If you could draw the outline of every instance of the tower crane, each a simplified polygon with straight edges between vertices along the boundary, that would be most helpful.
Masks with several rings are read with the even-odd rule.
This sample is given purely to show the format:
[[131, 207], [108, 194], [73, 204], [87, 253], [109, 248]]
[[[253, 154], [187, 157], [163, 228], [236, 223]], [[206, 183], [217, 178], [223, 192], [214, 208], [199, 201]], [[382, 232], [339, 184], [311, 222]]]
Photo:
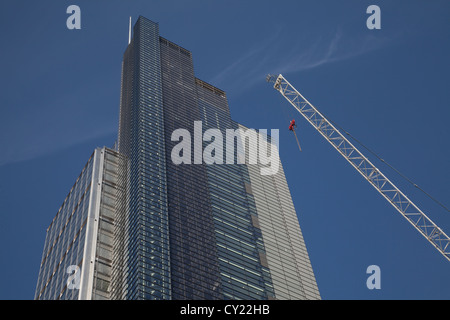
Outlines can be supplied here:
[[348, 140], [333, 125], [330, 121], [326, 118], [307, 100], [280, 74], [278, 76], [268, 75], [266, 81], [274, 83], [274, 88], [285, 98], [350, 164], [418, 231], [450, 262], [450, 238], [405, 195]]

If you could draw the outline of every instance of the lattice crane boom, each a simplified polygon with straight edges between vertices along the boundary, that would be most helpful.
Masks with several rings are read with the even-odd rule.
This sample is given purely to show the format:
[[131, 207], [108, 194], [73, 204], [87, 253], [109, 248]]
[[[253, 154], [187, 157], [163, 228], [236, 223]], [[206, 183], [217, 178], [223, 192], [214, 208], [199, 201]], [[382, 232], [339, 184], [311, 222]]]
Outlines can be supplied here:
[[308, 122], [371, 184], [406, 220], [407, 220], [450, 262], [450, 238], [405, 195], [379, 170], [349, 141], [308, 101], [281, 75], [275, 76], [268, 75], [267, 82], [274, 82], [274, 88], [281, 93]]

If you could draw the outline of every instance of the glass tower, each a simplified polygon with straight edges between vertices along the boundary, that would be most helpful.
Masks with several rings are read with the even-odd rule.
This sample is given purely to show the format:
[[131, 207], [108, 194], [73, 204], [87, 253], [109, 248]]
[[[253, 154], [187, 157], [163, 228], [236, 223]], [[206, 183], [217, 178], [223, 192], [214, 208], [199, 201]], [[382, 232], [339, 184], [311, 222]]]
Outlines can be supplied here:
[[[239, 153], [234, 149], [234, 164], [207, 164], [200, 158], [196, 148], [205, 149], [209, 143], [203, 140], [200, 146], [194, 144], [189, 163], [176, 164], [172, 160], [172, 151], [179, 141], [173, 141], [172, 132], [182, 128], [192, 136], [202, 135], [209, 129], [218, 129], [225, 138], [227, 130], [248, 129], [231, 119], [226, 93], [210, 84], [195, 77], [191, 52], [160, 36], [158, 24], [140, 16], [133, 29], [133, 36], [124, 54], [122, 66], [122, 82], [117, 150], [102, 149], [107, 158], [115, 157], [114, 183], [101, 182], [101, 186], [114, 186], [107, 195], [116, 194], [110, 200], [109, 228], [92, 225], [96, 238], [103, 232], [108, 236], [107, 240], [94, 242], [84, 235], [83, 223], [90, 211], [86, 209], [78, 214], [80, 218], [65, 221], [66, 228], [80, 233], [78, 246], [65, 244], [57, 251], [78, 250], [64, 265], [60, 263], [62, 256], [50, 248], [59, 242], [51, 234], [65, 233], [58, 229], [48, 232], [35, 299], [105, 299], [194, 300], [253, 299], [257, 300], [278, 299], [320, 299], [319, 293], [281, 164], [276, 154], [280, 170], [275, 175], [261, 176], [259, 164], [238, 164]], [[62, 270], [67, 264], [80, 266], [81, 288], [61, 291], [69, 275]], [[88, 181], [96, 170], [92, 157], [75, 185], [89, 193]], [[54, 266], [47, 266], [49, 257], [61, 266], [60, 276], [50, 276]], [[86, 207], [78, 191], [69, 202], [79, 202]], [[97, 191], [101, 200], [106, 191], [102, 188]], [[245, 143], [245, 139], [237, 134], [235, 139]], [[270, 144], [270, 136], [259, 137]], [[61, 211], [73, 210], [63, 204]]]

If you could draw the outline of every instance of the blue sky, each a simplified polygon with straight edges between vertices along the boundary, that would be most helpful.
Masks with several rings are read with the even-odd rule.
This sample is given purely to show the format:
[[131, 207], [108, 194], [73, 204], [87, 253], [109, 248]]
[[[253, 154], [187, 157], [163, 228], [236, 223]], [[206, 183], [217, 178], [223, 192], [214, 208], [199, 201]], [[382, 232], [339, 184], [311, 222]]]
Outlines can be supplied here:
[[[251, 128], [280, 129], [280, 149], [281, 157], [319, 288], [323, 299], [450, 299], [450, 264], [355, 171], [265, 80], [266, 73], [282, 73], [311, 103], [448, 207], [450, 190], [450, 150], [449, 146], [450, 94], [450, 42], [450, 3], [446, 1], [364, 1], [360, 0], [284, 1], [70, 1], [3, 1], [0, 5], [0, 30], [2, 42], [0, 53], [0, 213], [2, 220], [0, 224], [0, 299], [33, 299], [45, 235], [45, 231], [94, 148], [115, 143], [118, 123], [121, 61], [128, 39], [128, 17], [142, 15], [159, 23], [162, 36], [192, 51], [196, 76], [226, 91], [233, 119]], [[450, 231], [450, 214], [368, 154], [374, 163], [437, 224], [449, 235]], [[68, 30], [66, 8], [73, 3], [81, 7], [81, 30]], [[368, 30], [366, 9], [373, 3], [381, 8], [381, 30]], [[368, 265], [378, 265], [381, 270], [381, 290], [369, 290], [366, 286]], [[302, 153], [287, 128], [292, 117], [297, 120]]]

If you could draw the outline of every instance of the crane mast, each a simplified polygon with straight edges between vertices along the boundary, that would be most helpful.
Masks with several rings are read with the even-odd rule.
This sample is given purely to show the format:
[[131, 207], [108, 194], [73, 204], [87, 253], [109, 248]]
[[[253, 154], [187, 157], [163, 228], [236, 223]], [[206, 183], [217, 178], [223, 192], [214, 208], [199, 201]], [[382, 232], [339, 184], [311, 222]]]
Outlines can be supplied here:
[[450, 262], [450, 238], [429, 218], [380, 171], [351, 143], [309, 102], [281, 75], [275, 76], [269, 75], [266, 81], [274, 83], [274, 88], [281, 93], [308, 122], [371, 184], [406, 220], [407, 220]]

